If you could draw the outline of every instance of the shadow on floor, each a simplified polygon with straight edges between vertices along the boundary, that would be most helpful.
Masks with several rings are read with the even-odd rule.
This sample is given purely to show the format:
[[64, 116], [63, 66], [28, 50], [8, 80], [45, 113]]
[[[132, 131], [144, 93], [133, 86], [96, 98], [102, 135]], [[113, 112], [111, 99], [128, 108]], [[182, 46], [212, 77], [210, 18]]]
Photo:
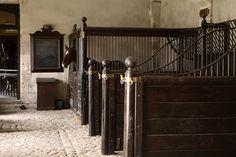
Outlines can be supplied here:
[[0, 104], [9, 104], [22, 103], [22, 102], [15, 97], [3, 96], [0, 95]]
[[22, 107], [23, 103], [21, 101], [14, 97], [5, 96], [1, 96], [0, 94], [0, 113], [3, 114], [10, 114], [15, 113], [22, 109]]

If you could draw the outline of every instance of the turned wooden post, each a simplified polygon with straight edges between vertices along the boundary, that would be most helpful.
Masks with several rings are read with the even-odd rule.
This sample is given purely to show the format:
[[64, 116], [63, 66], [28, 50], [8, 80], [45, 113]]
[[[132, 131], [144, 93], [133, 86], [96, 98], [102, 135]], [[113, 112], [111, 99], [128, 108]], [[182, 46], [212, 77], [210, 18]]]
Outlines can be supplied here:
[[81, 98], [81, 123], [82, 125], [86, 125], [88, 122], [88, 106], [87, 89], [88, 91], [87, 82], [87, 74], [85, 73], [85, 69], [86, 71], [88, 67], [87, 58], [87, 42], [86, 31], [87, 25], [86, 23], [87, 19], [86, 17], [82, 17], [82, 22], [80, 30], [79, 47], [79, 52], [77, 58], [79, 58], [78, 64], [77, 66], [79, 70], [78, 73], [78, 78], [81, 78], [82, 80], [82, 86], [81, 95], [78, 95], [79, 98]]
[[102, 127], [101, 131], [102, 139], [102, 147], [101, 145], [102, 150], [102, 154], [107, 155], [114, 154], [115, 148], [115, 144], [114, 137], [115, 135], [114, 130], [113, 132], [111, 128], [114, 124], [114, 116], [112, 113], [112, 109], [114, 105], [114, 98], [111, 96], [114, 96], [114, 83], [110, 80], [109, 75], [110, 61], [106, 60], [105, 59], [102, 63], [103, 67], [104, 67], [102, 73], [101, 80], [102, 78]]
[[125, 77], [123, 82], [125, 83], [124, 96], [124, 143], [123, 147], [124, 151], [124, 157], [133, 157], [134, 155], [134, 118], [135, 100], [135, 84], [136, 83], [132, 82], [133, 74], [133, 68], [135, 67], [136, 63], [136, 62], [132, 57], [128, 57], [127, 59], [126, 57], [125, 63], [128, 69], [127, 70], [125, 73]]
[[88, 98], [89, 114], [89, 134], [90, 136], [94, 136], [96, 135], [95, 130], [95, 114], [94, 116], [95, 111], [94, 94], [94, 64], [95, 64], [94, 60], [90, 59], [88, 62], [89, 67], [88, 70]]

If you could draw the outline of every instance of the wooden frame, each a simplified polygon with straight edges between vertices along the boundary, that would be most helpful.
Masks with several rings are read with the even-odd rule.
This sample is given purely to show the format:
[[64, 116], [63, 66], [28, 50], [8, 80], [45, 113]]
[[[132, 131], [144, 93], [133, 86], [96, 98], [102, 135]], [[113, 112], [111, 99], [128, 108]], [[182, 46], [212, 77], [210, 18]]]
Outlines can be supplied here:
[[30, 34], [31, 38], [31, 68], [32, 72], [63, 72], [63, 69], [61, 65], [62, 60], [63, 56], [63, 35], [56, 31], [52, 31], [52, 28], [49, 26], [43, 26], [42, 31], [38, 31], [33, 34]]

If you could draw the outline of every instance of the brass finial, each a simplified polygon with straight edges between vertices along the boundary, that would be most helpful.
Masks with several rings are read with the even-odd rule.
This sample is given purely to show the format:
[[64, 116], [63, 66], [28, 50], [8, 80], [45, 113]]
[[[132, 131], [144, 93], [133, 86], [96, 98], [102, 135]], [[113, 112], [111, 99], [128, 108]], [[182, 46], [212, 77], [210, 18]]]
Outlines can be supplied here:
[[125, 60], [125, 64], [128, 69], [134, 68], [136, 64], [136, 60], [131, 56], [127, 57]]

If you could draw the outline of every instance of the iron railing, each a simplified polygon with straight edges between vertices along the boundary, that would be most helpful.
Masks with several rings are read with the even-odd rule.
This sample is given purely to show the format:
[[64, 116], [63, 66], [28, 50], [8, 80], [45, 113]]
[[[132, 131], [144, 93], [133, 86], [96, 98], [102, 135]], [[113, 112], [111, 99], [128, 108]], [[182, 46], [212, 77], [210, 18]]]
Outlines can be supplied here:
[[[159, 62], [160, 65], [148, 70], [142, 70], [142, 73], [148, 73], [153, 72], [163, 74], [192, 74], [192, 71], [199, 71], [199, 73], [195, 73], [192, 75], [201, 76], [235, 76], [235, 64], [236, 60], [235, 55], [235, 50], [234, 46], [236, 42], [235, 36], [236, 32], [236, 27], [231, 27], [227, 28], [219, 28], [200, 36], [189, 44], [189, 45], [183, 48], [183, 51], [178, 54], [173, 52], [170, 58], [168, 54], [167, 54], [162, 58], [166, 58], [166, 62]], [[168, 43], [159, 49], [151, 59], [159, 58], [163, 49], [171, 45]], [[205, 68], [204, 73], [200, 72]], [[219, 62], [215, 63], [216, 59]], [[208, 65], [213, 65], [209, 68]]]
[[18, 73], [17, 75], [18, 70], [8, 69], [0, 69], [0, 95], [6, 96], [10, 96], [15, 97], [17, 96], [17, 91], [18, 85], [17, 86]]

